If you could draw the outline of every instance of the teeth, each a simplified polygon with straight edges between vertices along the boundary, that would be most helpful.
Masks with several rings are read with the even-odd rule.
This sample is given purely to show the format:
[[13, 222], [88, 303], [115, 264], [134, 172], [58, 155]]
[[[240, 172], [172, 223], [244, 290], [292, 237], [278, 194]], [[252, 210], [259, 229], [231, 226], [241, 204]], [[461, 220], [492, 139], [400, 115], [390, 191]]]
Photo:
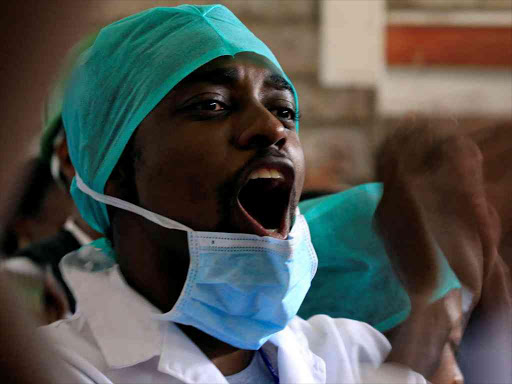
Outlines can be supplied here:
[[284, 179], [284, 177], [282, 173], [274, 169], [261, 169], [254, 171], [250, 174], [249, 179], [260, 179], [258, 178], [267, 179], [271, 179], [269, 178], [278, 179]]

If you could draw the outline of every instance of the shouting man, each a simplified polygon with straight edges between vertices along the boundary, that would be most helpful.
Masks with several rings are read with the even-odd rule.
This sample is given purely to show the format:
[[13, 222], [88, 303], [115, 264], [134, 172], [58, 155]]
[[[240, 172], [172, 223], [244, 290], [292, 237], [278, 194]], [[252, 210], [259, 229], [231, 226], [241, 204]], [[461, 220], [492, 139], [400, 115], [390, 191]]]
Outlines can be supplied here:
[[296, 91], [272, 53], [225, 6], [187, 6], [156, 8], [128, 17], [101, 30], [93, 46], [81, 56], [65, 96], [63, 115], [71, 159], [76, 171], [70, 191], [85, 221], [106, 236], [65, 257], [61, 265], [66, 280], [77, 300], [77, 313], [71, 318], [53, 324], [44, 330], [56, 338], [64, 360], [81, 376], [94, 382], [135, 383], [286, 383], [425, 382], [423, 377], [406, 368], [381, 367], [391, 347], [383, 335], [364, 323], [320, 315], [305, 321], [295, 316], [308, 290], [318, 263], [305, 219], [297, 209], [304, 179], [304, 159], [298, 136], [299, 107]]

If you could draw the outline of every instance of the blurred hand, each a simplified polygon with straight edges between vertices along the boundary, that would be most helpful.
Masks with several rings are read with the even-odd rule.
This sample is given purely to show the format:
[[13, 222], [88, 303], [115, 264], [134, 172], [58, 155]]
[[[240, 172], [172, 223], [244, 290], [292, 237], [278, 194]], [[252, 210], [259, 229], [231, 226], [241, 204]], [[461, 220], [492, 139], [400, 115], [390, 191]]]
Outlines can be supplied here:
[[438, 269], [435, 253], [434, 239], [442, 250], [460, 281], [473, 292], [475, 304], [481, 295], [484, 270], [484, 256], [491, 256], [498, 243], [500, 235], [500, 223], [494, 209], [488, 204], [485, 193], [482, 166], [482, 156], [476, 144], [466, 137], [458, 135], [445, 136], [426, 127], [399, 129], [381, 145], [378, 156], [377, 176], [384, 184], [384, 194], [376, 214], [376, 223], [389, 247], [390, 256], [400, 278], [413, 297], [428, 299], [437, 283]]
[[[435, 250], [437, 242], [460, 281], [473, 295], [472, 309], [481, 297], [486, 264], [495, 257], [500, 235], [500, 222], [495, 210], [488, 204], [485, 193], [482, 166], [482, 156], [476, 144], [464, 136], [452, 134], [448, 135], [425, 126], [412, 128], [400, 128], [381, 145], [377, 157], [377, 176], [384, 184], [384, 194], [376, 213], [376, 225], [383, 237], [394, 269], [410, 295], [412, 303], [412, 313], [408, 320], [389, 334], [393, 347], [390, 360], [408, 365], [433, 380], [443, 377], [443, 381], [454, 382], [460, 381], [460, 373], [454, 358], [454, 350], [461, 338], [450, 339], [454, 332], [461, 334], [466, 320], [463, 316], [461, 305], [453, 305], [453, 295], [449, 295], [435, 303], [428, 304], [439, 281], [439, 266]], [[439, 375], [438, 366], [444, 372]], [[455, 315], [452, 308], [458, 308]]]

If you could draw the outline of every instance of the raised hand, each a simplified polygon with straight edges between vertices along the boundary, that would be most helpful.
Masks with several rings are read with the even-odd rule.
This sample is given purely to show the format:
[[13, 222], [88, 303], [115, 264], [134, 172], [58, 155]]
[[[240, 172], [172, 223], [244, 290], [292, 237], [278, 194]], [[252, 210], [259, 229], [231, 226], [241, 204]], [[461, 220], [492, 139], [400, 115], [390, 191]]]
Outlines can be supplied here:
[[[384, 194], [376, 213], [376, 224], [385, 241], [390, 258], [395, 270], [411, 297], [413, 309], [410, 319], [391, 334], [394, 349], [390, 359], [407, 364], [431, 378], [440, 362], [439, 356], [446, 356], [447, 344], [457, 345], [460, 337], [450, 340], [453, 330], [463, 328], [466, 320], [463, 316], [460, 295], [449, 295], [439, 302], [430, 305], [429, 301], [440, 278], [436, 246], [438, 245], [466, 291], [471, 293], [472, 299], [468, 315], [481, 297], [486, 266], [495, 258], [500, 235], [500, 223], [497, 215], [486, 199], [482, 165], [482, 156], [477, 145], [467, 137], [454, 134], [443, 134], [424, 125], [415, 127], [402, 127], [383, 142], [379, 149], [377, 159], [377, 176], [384, 184]], [[458, 370], [455, 365], [453, 369], [454, 376]], [[458, 314], [453, 312], [453, 308], [458, 308]]]

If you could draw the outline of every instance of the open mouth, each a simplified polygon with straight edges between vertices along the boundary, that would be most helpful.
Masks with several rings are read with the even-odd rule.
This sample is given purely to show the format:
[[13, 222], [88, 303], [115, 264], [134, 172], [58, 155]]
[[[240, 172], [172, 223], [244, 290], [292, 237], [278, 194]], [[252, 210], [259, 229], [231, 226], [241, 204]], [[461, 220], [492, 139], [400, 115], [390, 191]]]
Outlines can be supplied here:
[[259, 235], [284, 239], [288, 237], [289, 225], [290, 199], [293, 182], [293, 173], [288, 172], [274, 168], [260, 168], [251, 172], [245, 184], [241, 189], [238, 195], [238, 200], [239, 206], [253, 228], [255, 233]]

